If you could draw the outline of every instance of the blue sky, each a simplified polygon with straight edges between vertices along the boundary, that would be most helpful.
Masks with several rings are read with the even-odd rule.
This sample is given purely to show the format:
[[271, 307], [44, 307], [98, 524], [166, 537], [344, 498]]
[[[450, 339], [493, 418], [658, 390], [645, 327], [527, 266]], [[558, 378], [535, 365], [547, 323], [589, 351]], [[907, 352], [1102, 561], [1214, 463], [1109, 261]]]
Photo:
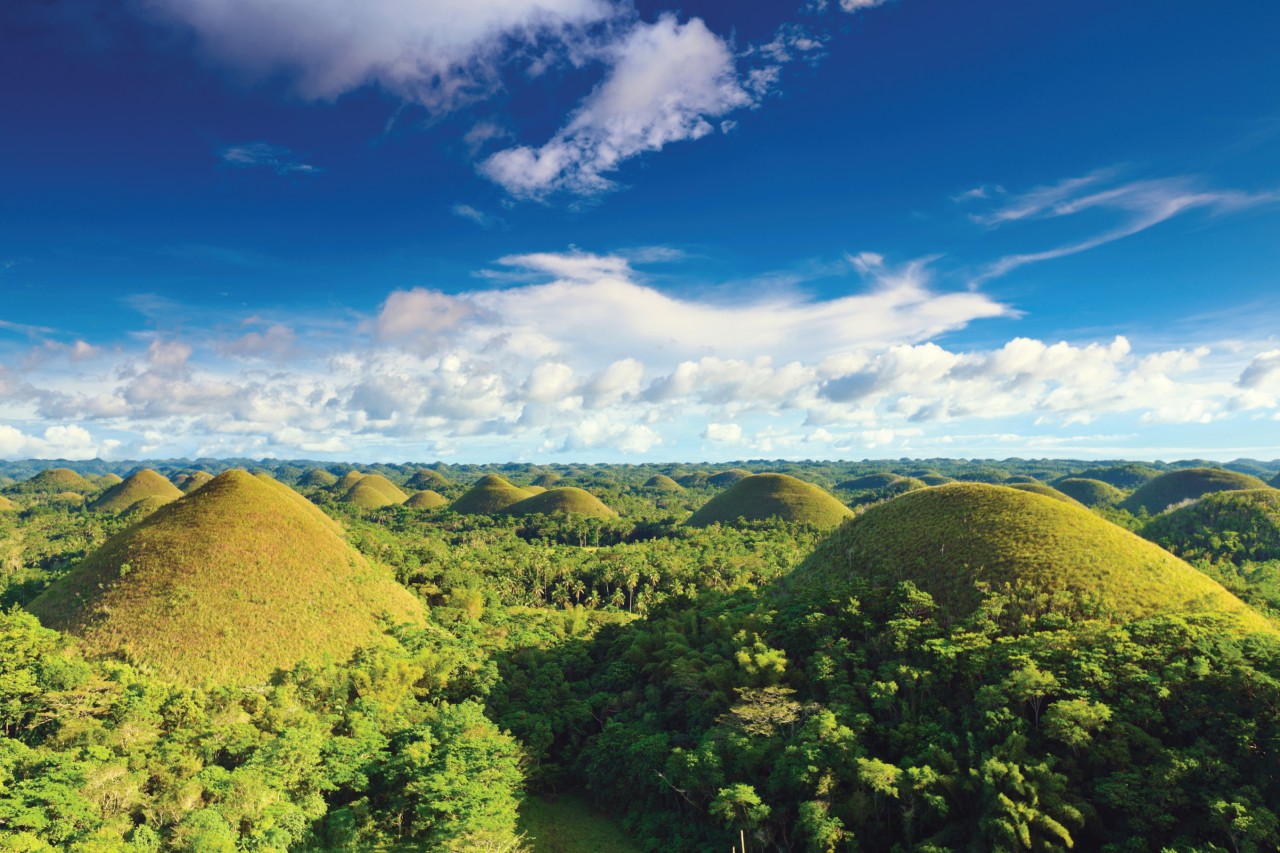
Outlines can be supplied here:
[[468, 3], [365, 0], [356, 16], [344, 0], [64, 0], [3, 4], [0, 28], [0, 457], [303, 456], [358, 460], [596, 460], [980, 456], [1280, 458], [1280, 59], [1280, 7], [1268, 2], [1010, 2], [926, 0], [671, 4], [614, 0], [472, 0]]

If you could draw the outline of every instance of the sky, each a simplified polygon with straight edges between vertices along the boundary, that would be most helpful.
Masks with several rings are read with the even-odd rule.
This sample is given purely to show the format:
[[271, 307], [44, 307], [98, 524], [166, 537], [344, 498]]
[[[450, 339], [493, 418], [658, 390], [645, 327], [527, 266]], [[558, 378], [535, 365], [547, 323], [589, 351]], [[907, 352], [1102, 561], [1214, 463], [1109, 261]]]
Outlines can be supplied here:
[[0, 458], [298, 457], [354, 461], [627, 461], [939, 457], [1280, 458], [1280, 4], [1269, 1], [792, 0], [765, 3], [572, 0], [7, 0], [0, 20]]

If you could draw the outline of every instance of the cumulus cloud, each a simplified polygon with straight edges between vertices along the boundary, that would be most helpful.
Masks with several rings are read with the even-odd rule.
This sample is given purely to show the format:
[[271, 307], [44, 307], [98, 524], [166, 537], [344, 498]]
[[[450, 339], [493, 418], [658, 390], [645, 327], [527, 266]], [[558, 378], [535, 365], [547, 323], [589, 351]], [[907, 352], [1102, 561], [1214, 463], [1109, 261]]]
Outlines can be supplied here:
[[0, 458], [11, 459], [37, 458], [52, 459], [91, 459], [97, 457], [108, 457], [120, 443], [114, 440], [96, 441], [85, 428], [75, 425], [58, 425], [46, 427], [40, 434], [26, 434], [12, 425], [0, 424]]
[[516, 196], [540, 197], [559, 189], [581, 194], [597, 193], [613, 186], [608, 174], [616, 170], [623, 161], [679, 141], [698, 139], [715, 131], [710, 120], [754, 103], [739, 80], [734, 56], [728, 44], [696, 17], [681, 25], [673, 15], [664, 15], [652, 24], [640, 22], [618, 43], [605, 50], [610, 67], [607, 77], [583, 102], [564, 127], [540, 147], [520, 145], [493, 153], [481, 163], [480, 172]]

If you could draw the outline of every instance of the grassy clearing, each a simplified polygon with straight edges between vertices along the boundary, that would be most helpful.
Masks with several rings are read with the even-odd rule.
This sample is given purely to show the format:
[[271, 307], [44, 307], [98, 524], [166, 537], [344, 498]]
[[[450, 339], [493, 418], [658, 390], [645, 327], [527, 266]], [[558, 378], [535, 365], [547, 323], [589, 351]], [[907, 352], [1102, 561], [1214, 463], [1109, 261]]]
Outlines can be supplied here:
[[398, 621], [417, 621], [423, 616], [420, 603], [379, 568], [371, 565], [341, 538], [338, 526], [304, 498], [276, 481], [233, 470], [119, 533], [30, 604], [29, 609], [47, 625], [80, 637], [90, 653], [119, 655], [181, 682], [256, 682], [300, 660], [345, 659], [357, 645], [369, 643], [379, 634], [378, 619], [384, 612]]
[[710, 500], [685, 522], [693, 527], [703, 527], [715, 523], [732, 525], [740, 518], [751, 521], [776, 517], [785, 521], [808, 524], [821, 527], [833, 527], [852, 514], [851, 510], [820, 487], [783, 474], [758, 474], [745, 478]]
[[908, 580], [932, 595], [944, 612], [959, 616], [971, 612], [980, 602], [979, 584], [1011, 593], [1032, 613], [1078, 608], [1125, 622], [1159, 613], [1206, 610], [1235, 614], [1246, 629], [1276, 633], [1273, 625], [1214, 581], [1161, 548], [1076, 505], [1007, 487], [978, 484], [952, 484], [912, 492], [870, 509], [832, 535], [786, 581], [790, 588], [844, 598], [854, 580], [887, 587]]
[[638, 853], [642, 849], [630, 840], [619, 825], [610, 818], [591, 809], [585, 798], [577, 795], [561, 795], [554, 802], [533, 796], [527, 798], [520, 809], [519, 830], [527, 836], [526, 845], [534, 853]]

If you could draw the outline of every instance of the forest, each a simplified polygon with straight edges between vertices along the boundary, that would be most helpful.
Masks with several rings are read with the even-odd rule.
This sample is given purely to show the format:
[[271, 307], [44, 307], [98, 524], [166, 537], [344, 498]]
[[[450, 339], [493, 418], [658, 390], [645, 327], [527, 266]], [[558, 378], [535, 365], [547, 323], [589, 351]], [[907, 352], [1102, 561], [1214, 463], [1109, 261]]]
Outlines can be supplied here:
[[659, 465], [351, 465], [297, 460], [194, 460], [0, 462], [0, 849], [18, 851], [622, 851], [1268, 851], [1280, 843], [1280, 462], [1001, 460], [926, 459]]

